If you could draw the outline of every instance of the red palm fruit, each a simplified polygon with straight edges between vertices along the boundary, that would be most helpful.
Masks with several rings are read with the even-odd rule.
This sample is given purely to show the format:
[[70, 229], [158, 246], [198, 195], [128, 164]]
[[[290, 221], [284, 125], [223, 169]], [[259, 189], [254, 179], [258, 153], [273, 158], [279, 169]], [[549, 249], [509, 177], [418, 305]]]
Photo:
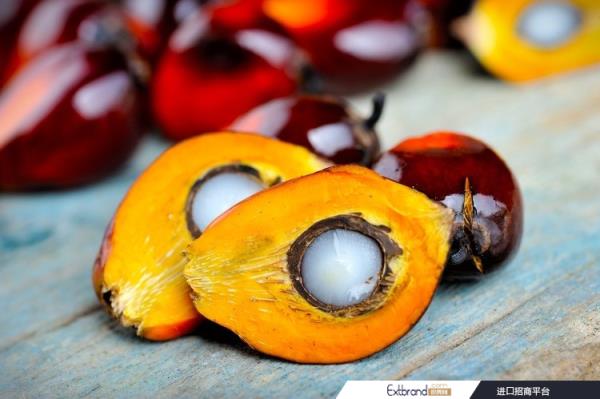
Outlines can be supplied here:
[[46, 50], [58, 45], [75, 41], [81, 41], [94, 45], [108, 40], [115, 41], [124, 41], [129, 40], [125, 31], [126, 27], [124, 18], [117, 8], [103, 0], [45, 0], [36, 5], [25, 20], [16, 40], [10, 61], [9, 72], [12, 74], [32, 59]]
[[417, 28], [424, 16], [423, 10], [415, 0], [263, 0], [263, 7], [265, 13], [285, 27], [296, 42], [306, 53], [317, 74], [323, 80], [321, 89], [341, 93], [348, 93], [366, 89], [385, 82], [394, 77], [412, 61], [422, 45], [423, 38]]
[[439, 132], [405, 140], [379, 158], [373, 167], [380, 174], [393, 180], [416, 189], [454, 210], [456, 215], [454, 224], [452, 245], [445, 271], [445, 279], [476, 279], [506, 263], [518, 248], [522, 234], [523, 214], [521, 194], [516, 180], [506, 163], [486, 144], [476, 139], [456, 133]]
[[256, 106], [272, 99], [289, 95], [296, 91], [297, 81], [294, 75], [295, 47], [282, 33], [281, 28], [263, 14], [252, 0], [220, 6], [203, 8], [185, 20], [170, 38], [169, 45], [159, 62], [152, 85], [152, 98], [154, 115], [166, 136], [176, 141], [199, 134], [222, 129], [238, 117]]
[[383, 112], [384, 98], [381, 94], [373, 98], [373, 111], [370, 117], [366, 119], [359, 117], [341, 97], [299, 95], [270, 101], [252, 110], [235, 121], [231, 126], [232, 130], [258, 133], [292, 143], [303, 146], [322, 157], [328, 159], [337, 164], [344, 164], [355, 163], [369, 166], [379, 151], [379, 141], [375, 127]]
[[158, 57], [167, 44], [169, 38], [172, 33], [187, 16], [194, 13], [200, 6], [208, 2], [208, 0], [121, 0], [123, 10], [127, 17], [129, 27], [138, 41], [142, 54], [148, 59], [154, 62]]
[[118, 51], [107, 48], [89, 48], [79, 42], [52, 48], [34, 59], [15, 75], [0, 96], [0, 189], [21, 190], [40, 188], [62, 188], [93, 181], [118, 167], [128, 158], [138, 141], [140, 134], [139, 96], [135, 81], [129, 74], [125, 58]]

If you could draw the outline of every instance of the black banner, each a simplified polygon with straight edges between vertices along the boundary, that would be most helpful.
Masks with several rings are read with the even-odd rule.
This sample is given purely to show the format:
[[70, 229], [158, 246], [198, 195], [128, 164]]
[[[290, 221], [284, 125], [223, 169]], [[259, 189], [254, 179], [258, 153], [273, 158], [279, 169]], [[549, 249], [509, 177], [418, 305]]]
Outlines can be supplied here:
[[475, 399], [487, 399], [491, 398], [508, 399], [520, 398], [557, 399], [600, 399], [600, 381], [481, 381], [470, 398]]

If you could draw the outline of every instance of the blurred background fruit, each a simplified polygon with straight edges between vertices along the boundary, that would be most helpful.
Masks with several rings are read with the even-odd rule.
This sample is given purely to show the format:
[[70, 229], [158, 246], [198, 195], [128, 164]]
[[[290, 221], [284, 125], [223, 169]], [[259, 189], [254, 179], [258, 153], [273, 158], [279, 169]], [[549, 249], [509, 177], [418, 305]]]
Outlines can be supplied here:
[[112, 48], [91, 48], [79, 43], [71, 43], [50, 49], [23, 67], [11, 80], [0, 96], [0, 188], [14, 190], [41, 188], [61, 188], [89, 182], [105, 175], [120, 166], [131, 154], [140, 136], [140, 99], [136, 83], [129, 73], [127, 60], [122, 54]]
[[117, 8], [102, 0], [46, 0], [38, 3], [31, 11], [25, 20], [16, 38], [9, 63], [8, 73], [12, 75], [21, 67], [36, 56], [48, 49], [61, 44], [76, 41], [84, 41], [91, 44], [105, 40], [108, 34], [114, 34], [125, 29], [124, 21], [121, 17]]
[[[115, 130], [128, 132], [113, 141], [114, 132], [98, 138], [112, 142], [114, 154], [130, 154], [135, 139], [151, 126], [173, 141], [229, 127], [253, 131], [301, 145], [334, 162], [370, 164], [380, 149], [374, 126], [382, 107], [375, 106], [373, 116], [364, 121], [355, 115], [343, 99], [334, 99], [328, 95], [372, 94], [382, 84], [391, 84], [428, 47], [450, 47], [464, 52], [456, 38], [461, 38], [478, 61], [492, 74], [504, 80], [516, 82], [528, 81], [600, 63], [600, 3], [593, 0], [509, 0], [502, 2], [487, 0], [143, 0], [6, 0], [0, 10], [0, 83], [2, 104], [0, 126], [7, 130], [0, 133], [3, 158], [23, 159], [25, 152], [36, 153], [30, 169], [38, 168], [42, 151], [48, 157], [64, 157], [70, 146], [46, 146], [41, 150], [23, 137], [36, 137], [46, 124], [58, 127], [64, 137], [79, 137], [86, 124], [68, 123], [82, 115], [67, 99], [72, 92], [113, 71], [73, 74], [71, 86], [60, 83], [58, 69], [69, 64], [63, 58], [56, 65], [45, 60], [72, 53], [74, 65], [82, 56], [76, 50], [57, 52], [57, 48], [79, 48], [81, 52], [102, 53], [86, 64], [118, 65], [130, 88], [114, 90], [128, 99], [120, 110], [115, 107]], [[5, 187], [65, 186], [92, 180], [92, 175], [102, 176], [126, 158], [119, 155], [116, 161], [81, 172], [82, 179], [22, 173], [16, 168], [0, 173], [11, 181]], [[52, 121], [25, 128], [14, 122], [39, 113]], [[52, 106], [37, 107], [48, 97], [57, 100]], [[96, 157], [101, 158], [107, 149], [98, 145]], [[98, 97], [90, 101], [102, 104], [105, 99]]]
[[211, 2], [209, 0], [121, 0], [123, 11], [127, 17], [129, 29], [137, 39], [143, 54], [151, 61], [155, 61], [165, 47], [171, 34], [186, 17], [192, 14], [202, 5]]
[[469, 48], [485, 68], [493, 74], [508, 81], [523, 82], [570, 71], [600, 62], [600, 2], [596, 0], [579, 0], [555, 1], [533, 0], [508, 0], [500, 2], [493, 0], [478, 0], [469, 15], [462, 20], [458, 27], [458, 31]]
[[269, 16], [283, 25], [295, 41], [306, 53], [311, 66], [320, 80], [317, 87], [326, 91], [338, 93], [351, 93], [371, 88], [384, 83], [394, 77], [412, 61], [424, 43], [424, 34], [419, 28], [425, 17], [423, 10], [415, 0], [378, 0], [374, 1], [352, 0], [263, 0], [263, 8]]
[[239, 116], [253, 108], [272, 99], [289, 95], [296, 91], [298, 77], [295, 73], [296, 50], [294, 45], [285, 35], [279, 25], [263, 14], [253, 1], [242, 1], [220, 6], [202, 8], [186, 19], [170, 38], [169, 45], [159, 62], [152, 86], [152, 98], [154, 115], [164, 134], [171, 139], [179, 140], [206, 132], [217, 131], [227, 126]]

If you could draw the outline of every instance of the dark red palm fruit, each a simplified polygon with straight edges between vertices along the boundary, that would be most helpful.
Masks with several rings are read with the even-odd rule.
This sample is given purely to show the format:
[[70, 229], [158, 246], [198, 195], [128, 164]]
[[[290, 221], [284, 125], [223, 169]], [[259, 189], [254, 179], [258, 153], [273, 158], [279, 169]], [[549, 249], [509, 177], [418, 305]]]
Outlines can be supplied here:
[[116, 7], [103, 0], [46, 0], [40, 2], [33, 8], [24, 22], [16, 40], [11, 56], [8, 69], [11, 75], [32, 59], [46, 50], [58, 45], [75, 41], [80, 41], [94, 44], [99, 41], [106, 40], [106, 35], [120, 36], [118, 40], [127, 40], [125, 19]]
[[31, 10], [38, 2], [38, 0], [4, 0], [0, 8], [0, 88], [10, 76], [9, 69], [9, 60], [14, 50], [15, 44], [22, 25]]
[[[110, 46], [117, 49], [127, 56], [130, 67], [135, 73], [138, 80], [144, 83], [149, 79], [150, 67], [141, 53], [140, 45], [129, 29], [126, 17], [122, 10], [113, 3], [106, 0], [46, 0], [38, 3], [31, 11], [23, 24], [13, 51], [9, 68], [13, 74], [37, 56], [47, 50], [59, 45], [74, 42], [80, 42], [90, 46]], [[150, 126], [151, 116], [148, 104], [144, 104], [144, 122]]]
[[433, 199], [456, 211], [452, 244], [444, 275], [446, 280], [476, 279], [506, 263], [518, 248], [522, 234], [523, 214], [521, 194], [516, 180], [505, 162], [486, 144], [476, 139], [456, 133], [440, 132], [406, 140], [382, 155], [372, 168], [384, 176], [422, 192]]
[[383, 112], [384, 100], [383, 95], [374, 96], [372, 115], [366, 119], [359, 117], [346, 101], [340, 98], [329, 96], [298, 95], [270, 101], [252, 110], [235, 121], [231, 126], [232, 130], [258, 133], [292, 143], [303, 146], [322, 157], [328, 159], [337, 164], [348, 164], [353, 163], [365, 165], [370, 165], [379, 152], [379, 141], [375, 127]]
[[293, 43], [284, 36], [278, 26], [264, 15], [254, 1], [250, 0], [216, 7], [205, 7], [186, 19], [171, 37], [168, 48], [162, 56], [153, 79], [152, 96], [154, 116], [165, 135], [176, 141], [206, 132], [217, 131], [227, 126], [238, 117], [256, 106], [272, 99], [290, 95], [296, 91], [297, 80], [294, 75], [295, 49]]
[[475, 0], [419, 0], [430, 16], [430, 29], [428, 41], [430, 46], [435, 47], [457, 47], [461, 46], [460, 41], [452, 34], [452, 25], [454, 21], [468, 13]]
[[128, 25], [130, 29], [136, 38], [144, 57], [154, 63], [167, 44], [168, 39], [173, 32], [185, 18], [196, 11], [202, 5], [211, 2], [208, 0], [121, 0], [122, 9], [127, 17]]
[[321, 81], [320, 88], [325, 91], [346, 94], [368, 89], [386, 82], [394, 77], [412, 62], [425, 40], [418, 28], [424, 16], [422, 7], [414, 0], [264, 0], [263, 7], [266, 13], [285, 27], [296, 42], [306, 53], [317, 76]]
[[119, 52], [109, 48], [90, 48], [80, 43], [71, 43], [50, 49], [34, 59], [15, 75], [0, 96], [0, 190], [23, 190], [43, 188], [63, 188], [90, 182], [107, 174], [123, 164], [132, 152], [140, 136], [140, 97], [134, 79], [130, 76], [126, 58]]

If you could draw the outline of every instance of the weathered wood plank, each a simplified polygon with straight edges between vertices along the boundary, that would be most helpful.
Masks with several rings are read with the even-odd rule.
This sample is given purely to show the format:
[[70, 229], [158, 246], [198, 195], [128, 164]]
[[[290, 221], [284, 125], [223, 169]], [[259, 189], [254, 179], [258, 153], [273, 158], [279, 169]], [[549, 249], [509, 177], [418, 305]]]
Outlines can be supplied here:
[[417, 375], [421, 378], [467, 379], [477, 376], [482, 379], [491, 373], [503, 378], [528, 379], [560, 378], [597, 379], [600, 375], [600, 269], [597, 265], [600, 259], [596, 259], [595, 263], [573, 270], [559, 281], [546, 287], [526, 301], [519, 305], [517, 309], [476, 335], [449, 350], [445, 351], [431, 361], [411, 371], [407, 376]]
[[[3, 391], [7, 393], [24, 390], [33, 397], [45, 396], [54, 392], [59, 396], [130, 396], [140, 392], [163, 396], [189, 397], [230, 396], [234, 393], [244, 397], [280, 397], [291, 391], [305, 393], [309, 396], [330, 396], [336, 393], [347, 378], [362, 379], [411, 377], [426, 378], [481, 378], [522, 367], [532, 376], [546, 376], [547, 368], [527, 369], [527, 362], [539, 362], [541, 353], [564, 356], [571, 365], [581, 362], [583, 369], [562, 369], [563, 359], [553, 364], [568, 376], [575, 370], [590, 378], [599, 366], [589, 358], [591, 348], [598, 353], [599, 305], [600, 293], [590, 297], [587, 290], [600, 291], [600, 268], [584, 265], [575, 269], [563, 280], [547, 287], [509, 314], [498, 317], [499, 321], [492, 324], [479, 326], [475, 333], [455, 343], [450, 334], [452, 327], [434, 328], [429, 320], [424, 320], [407, 338], [379, 354], [358, 363], [334, 366], [303, 366], [264, 357], [251, 351], [235, 340], [205, 335], [164, 344], [142, 342], [116, 328], [100, 313], [91, 314], [61, 329], [19, 343], [0, 353], [0, 368], [11, 371], [11, 379], [3, 382]], [[437, 298], [433, 309], [451, 311], [456, 290], [446, 288]], [[425, 341], [434, 352], [422, 359], [422, 350], [412, 343]], [[431, 342], [431, 337], [452, 342]], [[560, 343], [570, 345], [565, 347], [547, 346]], [[451, 346], [452, 350], [435, 351], [441, 345], [443, 349]], [[573, 352], [560, 354], [563, 347]]]
[[[302, 366], [263, 357], [233, 339], [216, 339], [208, 333], [165, 344], [144, 343], [118, 328], [96, 308], [90, 284], [90, 268], [104, 227], [131, 180], [165, 145], [155, 139], [148, 140], [132, 165], [120, 175], [101, 184], [70, 192], [1, 196], [0, 203], [0, 300], [4, 307], [0, 315], [0, 395], [23, 390], [26, 396], [126, 396], [133, 393], [192, 396], [238, 395], [242, 397], [268, 397], [297, 391], [309, 396], [332, 396], [347, 378], [495, 378], [505, 376], [519, 378], [600, 378], [600, 308], [600, 211], [598, 179], [600, 168], [600, 77], [597, 69], [527, 87], [512, 87], [471, 72], [468, 63], [458, 55], [430, 54], [390, 89], [389, 107], [381, 126], [385, 146], [392, 146], [399, 138], [441, 128], [471, 132], [493, 144], [514, 168], [525, 193], [526, 231], [521, 252], [509, 266], [479, 284], [443, 285], [423, 319], [406, 337], [388, 349], [362, 362], [336, 366]], [[368, 109], [367, 98], [354, 99], [361, 108]]]
[[84, 313], [97, 305], [91, 291], [90, 269], [105, 228], [117, 205], [135, 177], [164, 147], [165, 143], [156, 139], [150, 139], [135, 159], [122, 173], [99, 184], [72, 191], [16, 195], [0, 194], [0, 279], [2, 286], [0, 301], [3, 305], [3, 310], [0, 314], [0, 348], [9, 345], [17, 339], [62, 323], [75, 315]]

